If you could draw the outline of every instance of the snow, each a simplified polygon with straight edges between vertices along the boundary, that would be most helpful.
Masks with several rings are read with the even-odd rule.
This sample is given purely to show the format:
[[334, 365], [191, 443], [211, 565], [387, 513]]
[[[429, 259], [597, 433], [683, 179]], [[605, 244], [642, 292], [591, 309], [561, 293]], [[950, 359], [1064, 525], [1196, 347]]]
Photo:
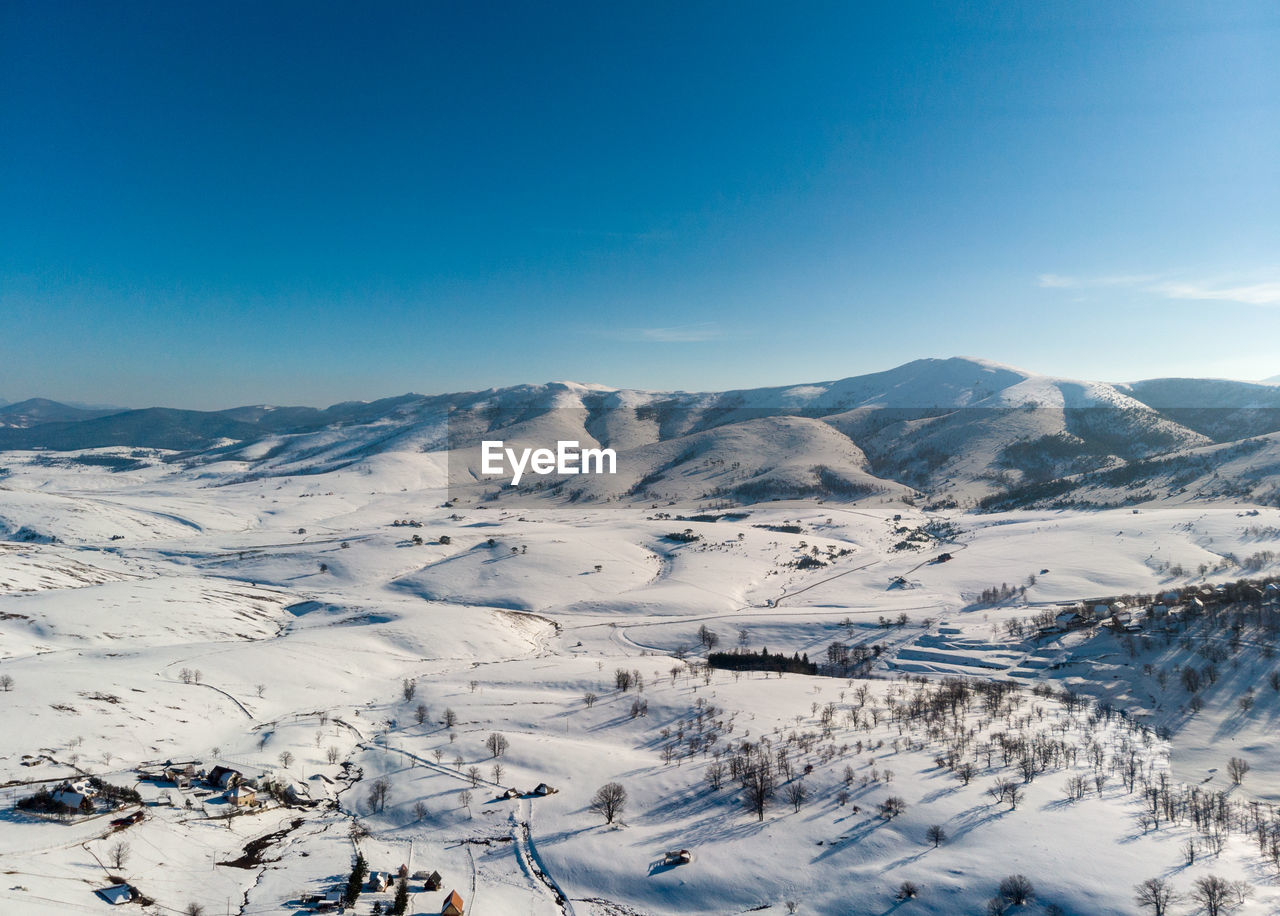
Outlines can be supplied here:
[[[469, 493], [450, 506], [442, 457], [407, 444], [319, 474], [253, 478], [245, 460], [187, 466], [159, 461], [122, 473], [10, 452], [0, 509], [8, 533], [25, 527], [58, 540], [0, 544], [0, 671], [14, 679], [0, 706], [0, 778], [7, 801], [88, 773], [142, 792], [144, 821], [116, 830], [107, 816], [51, 820], [11, 808], [0, 822], [1, 911], [29, 914], [105, 909], [95, 890], [121, 879], [169, 910], [200, 902], [210, 912], [298, 912], [303, 894], [326, 894], [344, 883], [357, 845], [374, 871], [441, 871], [440, 891], [413, 890], [412, 912], [435, 913], [455, 888], [473, 914], [720, 914], [799, 903], [798, 913], [877, 914], [892, 911], [903, 880], [921, 888], [902, 913], [980, 913], [1004, 876], [1022, 872], [1035, 883], [1038, 900], [1074, 914], [1132, 914], [1134, 883], [1163, 874], [1182, 890], [1209, 873], [1254, 885], [1241, 914], [1277, 912], [1276, 869], [1240, 831], [1187, 866], [1181, 848], [1196, 832], [1186, 823], [1144, 823], [1144, 795], [1127, 789], [1113, 767], [1131, 751], [1149, 779], [1226, 792], [1233, 801], [1280, 802], [1280, 764], [1272, 750], [1280, 697], [1266, 682], [1276, 665], [1267, 634], [1250, 626], [1193, 713], [1176, 673], [1219, 637], [1197, 629], [1169, 637], [1147, 627], [1133, 639], [1100, 628], [1015, 636], [1008, 625], [1065, 605], [1242, 578], [1237, 559], [1269, 547], [1246, 530], [1280, 526], [1280, 510], [1227, 501], [1168, 500], [1111, 510], [1027, 510], [981, 515], [927, 512], [903, 502], [901, 485], [853, 501], [769, 500], [714, 522], [658, 517], [697, 514], [710, 467], [669, 483], [676, 505], [511, 495], [485, 508]], [[937, 760], [950, 749], [942, 733], [886, 713], [944, 675], [1018, 684], [1016, 707], [993, 714], [977, 702], [960, 715], [979, 772], [967, 786]], [[704, 624], [722, 641], [823, 659], [831, 641], [881, 647], [868, 679], [692, 672]], [[808, 797], [793, 811], [782, 788], [758, 821], [732, 780], [711, 791], [704, 741], [711, 730], [721, 750], [766, 737], [801, 769]], [[1060, 739], [1078, 755], [1028, 782], [1016, 810], [987, 794], [994, 780], [1017, 772], [972, 750], [1001, 731]], [[261, 806], [238, 814], [208, 786], [138, 782], [136, 766], [169, 760], [233, 766], [258, 781]], [[788, 447], [835, 455], [830, 426], [792, 417], [735, 431], [765, 474]], [[588, 806], [596, 789], [614, 780], [629, 794], [622, 822], [607, 826]], [[899, 532], [946, 519], [956, 525], [955, 539], [904, 550]], [[263, 785], [299, 783], [336, 805], [282, 808]], [[1021, 397], [1041, 397], [1047, 384], [994, 365], [980, 370]], [[1125, 718], [1033, 691], [1040, 685], [1126, 710]], [[615, 668], [641, 672], [644, 693], [614, 689]], [[978, 595], [1004, 582], [1026, 592], [989, 606]], [[1095, 789], [1089, 747], [1102, 747], [1110, 779]], [[369, 788], [382, 776], [389, 782], [386, 810], [370, 811]], [[336, 433], [310, 443], [328, 456], [353, 447]], [[1062, 786], [1074, 774], [1090, 780], [1085, 797], [1068, 802]], [[1231, 755], [1253, 766], [1240, 787], [1225, 777]], [[867, 457], [843, 444], [838, 463], [854, 472]], [[893, 795], [906, 803], [901, 816], [882, 818], [878, 806]], [[484, 742], [495, 731], [511, 744], [496, 762]], [[120, 869], [109, 863], [111, 846], [125, 841], [131, 854]], [[680, 545], [664, 535], [688, 527], [702, 539]], [[564, 385], [565, 398], [614, 393]], [[949, 835], [936, 849], [925, 837], [933, 823]], [[795, 568], [817, 545], [823, 567]], [[689, 864], [663, 863], [678, 848], [693, 852]], [[829, 391], [790, 390], [793, 398], [837, 397]], [[542, 798], [526, 794], [543, 781], [558, 790]], [[820, 715], [828, 702], [837, 708], [827, 734]], [[363, 894], [359, 913], [391, 895]], [[232, 866], [260, 838], [261, 856]], [[959, 382], [973, 367], [940, 366]]]

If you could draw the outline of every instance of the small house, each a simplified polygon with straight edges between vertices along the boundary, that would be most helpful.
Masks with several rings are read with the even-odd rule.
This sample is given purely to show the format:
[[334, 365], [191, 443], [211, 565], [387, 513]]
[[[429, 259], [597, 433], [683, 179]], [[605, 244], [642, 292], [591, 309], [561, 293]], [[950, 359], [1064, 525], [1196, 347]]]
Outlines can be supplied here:
[[219, 765], [210, 770], [206, 778], [208, 783], [218, 788], [227, 789], [234, 787], [242, 780], [243, 774], [237, 770]]
[[236, 807], [244, 807], [253, 805], [256, 800], [256, 792], [247, 786], [237, 785], [227, 791], [224, 796], [230, 803]]
[[372, 892], [381, 892], [386, 890], [390, 884], [392, 879], [390, 873], [379, 871], [375, 871], [370, 874], [368, 881], [368, 889]]
[[52, 794], [53, 801], [69, 811], [92, 811], [92, 803], [87, 795], [77, 791], [68, 786], [57, 788]]
[[687, 849], [667, 852], [664, 857], [664, 864], [671, 866], [677, 866], [687, 864], [692, 861], [692, 853]]
[[428, 891], [438, 891], [442, 885], [442, 877], [438, 871], [433, 871], [425, 877], [424, 885], [424, 889]]
[[119, 884], [98, 889], [94, 892], [103, 900], [111, 905], [119, 905], [131, 903], [136, 895], [134, 890], [129, 884]]
[[456, 890], [452, 890], [446, 898], [441, 911], [441, 916], [464, 916], [464, 905], [463, 900]]
[[541, 783], [534, 789], [533, 794], [540, 796], [545, 796], [556, 793], [557, 790], [545, 783]]
[[514, 788], [507, 788], [499, 797], [503, 799], [512, 799], [520, 797], [520, 792]]

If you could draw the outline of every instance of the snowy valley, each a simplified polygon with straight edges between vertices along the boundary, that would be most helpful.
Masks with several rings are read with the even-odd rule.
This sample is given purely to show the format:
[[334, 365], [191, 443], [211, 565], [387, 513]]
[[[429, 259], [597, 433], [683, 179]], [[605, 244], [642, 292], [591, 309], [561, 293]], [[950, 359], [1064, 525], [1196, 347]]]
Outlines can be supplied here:
[[[653, 914], [1148, 914], [1167, 891], [1167, 913], [1280, 913], [1280, 763], [1273, 743], [1280, 704], [1280, 387], [1181, 380], [1108, 385], [1049, 378], [978, 360], [924, 360], [881, 374], [788, 388], [704, 394], [639, 392], [567, 383], [331, 407], [65, 413], [35, 403], [0, 409], [0, 867], [0, 911], [270, 914], [392, 912], [402, 875], [404, 912], [589, 916]], [[618, 473], [504, 485], [478, 472], [479, 442], [495, 436], [528, 447], [567, 439], [618, 451]]]

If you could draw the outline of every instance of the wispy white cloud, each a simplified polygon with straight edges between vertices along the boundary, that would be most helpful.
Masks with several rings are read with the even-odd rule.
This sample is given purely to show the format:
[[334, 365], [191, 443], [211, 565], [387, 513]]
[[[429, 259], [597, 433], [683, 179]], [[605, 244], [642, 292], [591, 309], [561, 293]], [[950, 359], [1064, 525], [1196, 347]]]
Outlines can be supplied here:
[[655, 327], [636, 327], [609, 329], [600, 329], [595, 333], [608, 338], [628, 342], [653, 343], [693, 343], [704, 342], [723, 338], [725, 334], [719, 325], [713, 322], [702, 322], [692, 324]]
[[1233, 302], [1241, 304], [1267, 306], [1280, 306], [1280, 280], [1266, 280], [1255, 282], [1223, 281], [1219, 282], [1174, 280], [1158, 275], [1143, 274], [1084, 277], [1047, 273], [1037, 276], [1037, 285], [1042, 288], [1057, 289], [1129, 288], [1169, 299]]
[[1176, 282], [1161, 283], [1151, 287], [1151, 291], [1161, 294], [1169, 298], [1178, 299], [1228, 301], [1254, 305], [1275, 306], [1280, 305], [1280, 281], [1271, 281], [1249, 284], [1224, 286], [1220, 285]]

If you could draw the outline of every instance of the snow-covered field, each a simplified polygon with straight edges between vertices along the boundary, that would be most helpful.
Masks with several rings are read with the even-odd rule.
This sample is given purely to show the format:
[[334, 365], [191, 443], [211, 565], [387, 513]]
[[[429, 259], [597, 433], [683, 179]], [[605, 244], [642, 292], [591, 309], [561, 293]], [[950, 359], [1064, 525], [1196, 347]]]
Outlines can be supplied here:
[[[466, 496], [449, 505], [440, 455], [405, 450], [325, 473], [249, 480], [238, 460], [187, 470], [167, 463], [116, 472], [9, 452], [0, 492], [0, 640], [0, 799], [0, 913], [109, 912], [94, 890], [125, 881], [147, 898], [146, 912], [306, 913], [303, 899], [342, 887], [358, 849], [374, 871], [440, 871], [438, 891], [413, 880], [410, 913], [436, 913], [455, 889], [472, 915], [798, 912], [802, 914], [983, 914], [1006, 876], [1026, 875], [1036, 898], [1011, 913], [1135, 914], [1134, 885], [1161, 876], [1183, 893], [1209, 874], [1251, 885], [1236, 913], [1280, 913], [1277, 867], [1266, 847], [1280, 799], [1276, 634], [1261, 617], [1169, 626], [1150, 620], [1129, 634], [1091, 626], [1040, 635], [1028, 618], [1079, 601], [1271, 575], [1274, 561], [1245, 572], [1240, 560], [1276, 548], [1280, 511], [1235, 503], [1169, 499], [1113, 511], [923, 512], [889, 491], [854, 502], [769, 501], [715, 521], [687, 521], [699, 504], [649, 505], [509, 497], [487, 507]], [[260, 786], [302, 784], [318, 805], [234, 807], [203, 783], [139, 782], [138, 766], [169, 761], [236, 768]], [[90, 775], [140, 791], [145, 820], [119, 829], [109, 823], [139, 806], [57, 821], [13, 807], [20, 797]], [[825, 663], [831, 643], [868, 647], [866, 677], [705, 670], [704, 626], [725, 650], [767, 648]], [[765, 759], [773, 790], [759, 817], [736, 777]], [[610, 825], [589, 805], [598, 788], [614, 781], [627, 791], [622, 814]], [[1216, 794], [1217, 826], [1192, 822], [1190, 789]], [[1209, 664], [1214, 677], [1187, 691], [1182, 670]], [[389, 891], [361, 895], [358, 914], [392, 901]], [[1226, 775], [1232, 756], [1252, 767], [1239, 786]], [[1014, 595], [984, 604], [980, 593], [1005, 584]], [[953, 686], [955, 676], [1007, 689]], [[500, 757], [486, 743], [495, 732], [507, 740]], [[685, 865], [663, 859], [677, 849], [692, 853]], [[619, 690], [619, 671], [640, 682]], [[1086, 791], [1068, 799], [1073, 776]]]

